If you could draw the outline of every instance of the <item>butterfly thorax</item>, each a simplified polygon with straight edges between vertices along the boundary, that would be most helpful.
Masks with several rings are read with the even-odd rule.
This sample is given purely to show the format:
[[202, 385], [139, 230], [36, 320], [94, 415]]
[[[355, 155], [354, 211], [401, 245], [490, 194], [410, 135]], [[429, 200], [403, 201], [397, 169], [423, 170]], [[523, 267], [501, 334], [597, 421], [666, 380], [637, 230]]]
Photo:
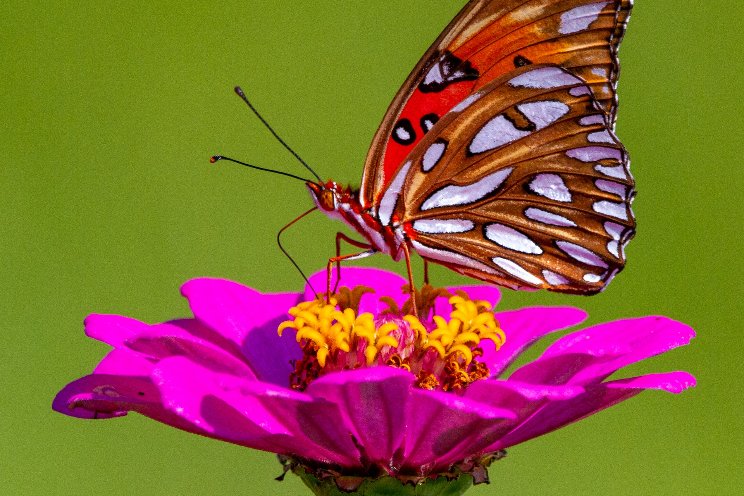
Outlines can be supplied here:
[[324, 183], [307, 182], [307, 185], [314, 201], [318, 208], [329, 217], [343, 221], [364, 237], [375, 250], [391, 255], [397, 261], [401, 255], [400, 245], [403, 241], [403, 237], [396, 234], [390, 226], [383, 226], [380, 221], [370, 209], [366, 209], [361, 205], [357, 191], [332, 181]]

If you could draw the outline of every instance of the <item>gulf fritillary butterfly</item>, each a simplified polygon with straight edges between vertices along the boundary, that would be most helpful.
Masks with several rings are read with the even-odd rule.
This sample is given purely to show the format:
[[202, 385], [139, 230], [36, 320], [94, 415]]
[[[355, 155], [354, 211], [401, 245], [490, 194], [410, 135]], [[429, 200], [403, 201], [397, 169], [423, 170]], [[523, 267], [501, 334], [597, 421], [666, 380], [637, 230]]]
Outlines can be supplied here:
[[634, 233], [635, 221], [630, 207], [635, 191], [627, 153], [613, 132], [617, 107], [616, 88], [619, 69], [617, 53], [632, 7], [632, 0], [472, 0], [464, 7], [419, 61], [393, 100], [373, 140], [364, 167], [359, 193], [333, 182], [307, 182], [317, 207], [331, 217], [344, 221], [364, 237], [368, 243], [348, 241], [366, 250], [358, 254], [330, 259], [328, 267], [339, 261], [383, 251], [397, 261], [405, 256], [411, 280], [409, 250], [462, 274], [515, 289], [545, 289], [567, 293], [592, 294], [601, 291], [625, 265], [624, 248]]

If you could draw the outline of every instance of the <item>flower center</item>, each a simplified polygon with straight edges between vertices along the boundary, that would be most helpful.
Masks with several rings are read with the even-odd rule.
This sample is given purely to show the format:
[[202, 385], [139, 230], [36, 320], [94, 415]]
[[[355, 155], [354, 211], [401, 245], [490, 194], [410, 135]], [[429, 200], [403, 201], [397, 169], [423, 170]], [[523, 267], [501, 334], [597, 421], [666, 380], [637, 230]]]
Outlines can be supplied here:
[[[358, 314], [359, 298], [370, 288], [358, 287], [351, 290], [344, 288], [327, 302], [322, 299], [302, 302], [288, 311], [292, 319], [281, 323], [278, 329], [280, 336], [286, 328], [296, 329], [296, 339], [303, 352], [303, 357], [295, 362], [290, 381], [292, 388], [303, 390], [314, 379], [328, 372], [378, 366], [390, 366], [408, 370], [416, 376], [416, 385], [424, 389], [449, 391], [462, 389], [472, 382], [489, 377], [488, 367], [477, 359], [482, 355], [481, 342], [487, 340], [493, 342], [497, 350], [504, 344], [505, 336], [494, 316], [491, 304], [485, 301], [472, 300], [463, 292], [454, 295], [425, 286], [416, 298], [427, 313], [418, 312], [421, 318], [401, 311], [393, 304], [377, 316], [367, 312]], [[448, 318], [438, 315], [425, 317], [434, 306], [433, 299], [443, 294], [448, 295], [452, 308]]]

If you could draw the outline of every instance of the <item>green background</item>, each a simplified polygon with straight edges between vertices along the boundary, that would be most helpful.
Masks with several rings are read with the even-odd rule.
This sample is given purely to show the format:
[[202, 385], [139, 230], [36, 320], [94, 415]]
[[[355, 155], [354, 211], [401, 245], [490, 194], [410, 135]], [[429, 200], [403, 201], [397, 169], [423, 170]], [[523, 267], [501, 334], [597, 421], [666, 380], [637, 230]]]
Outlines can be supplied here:
[[[322, 176], [357, 185], [368, 144], [391, 98], [415, 62], [464, 2], [325, 1], [285, 2], [251, 0], [221, 4], [96, 2], [80, 8], [73, 2], [6, 2], [0, 9], [1, 110], [0, 223], [2, 341], [0, 345], [0, 491], [4, 494], [156, 495], [169, 494], [304, 494], [297, 478], [273, 482], [280, 470], [272, 455], [186, 434], [137, 415], [110, 421], [84, 422], [51, 412], [51, 399], [64, 384], [90, 371], [107, 348], [84, 337], [81, 321], [88, 312], [119, 313], [152, 322], [189, 314], [178, 285], [195, 276], [224, 276], [267, 291], [300, 289], [300, 277], [275, 247], [275, 231], [311, 204], [304, 186], [292, 180], [231, 166], [211, 167], [207, 158], [215, 152], [302, 174], [300, 169], [230, 91], [240, 83], [279, 131]], [[589, 298], [505, 291], [502, 308], [544, 304], [569, 304], [585, 307], [595, 322], [659, 312], [695, 326], [699, 335], [690, 346], [632, 368], [631, 373], [684, 369], [696, 374], [700, 386], [679, 396], [651, 392], [577, 424], [515, 448], [491, 470], [492, 485], [472, 489], [472, 495], [617, 494], [738, 494], [742, 486], [741, 371], [742, 190], [742, 7], [730, 0], [678, 1], [639, 0], [623, 48], [618, 132], [631, 153], [638, 194], [634, 207], [639, 225], [626, 269], [603, 294]], [[307, 271], [319, 269], [330, 254], [338, 225], [318, 215], [287, 236], [288, 247]], [[432, 278], [443, 285], [465, 280], [437, 266]], [[403, 272], [403, 266], [380, 256], [364, 263]]]

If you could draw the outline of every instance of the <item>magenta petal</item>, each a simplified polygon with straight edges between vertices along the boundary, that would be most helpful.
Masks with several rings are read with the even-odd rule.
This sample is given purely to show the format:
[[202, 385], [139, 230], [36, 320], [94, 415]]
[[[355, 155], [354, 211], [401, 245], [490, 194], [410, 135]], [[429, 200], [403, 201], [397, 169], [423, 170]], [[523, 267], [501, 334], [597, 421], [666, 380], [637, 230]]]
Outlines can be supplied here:
[[695, 333], [689, 326], [665, 317], [651, 317], [621, 320], [598, 325], [567, 335], [551, 345], [539, 359], [515, 371], [510, 378], [533, 383], [566, 383], [582, 384], [601, 381], [622, 367], [689, 343]]
[[194, 433], [202, 433], [198, 426], [188, 423], [166, 411], [162, 406], [159, 391], [152, 383], [148, 377], [142, 377], [99, 374], [93, 374], [81, 378], [69, 384], [58, 393], [53, 402], [53, 409], [61, 413], [79, 418], [92, 419], [100, 419], [116, 417], [125, 415], [129, 411], [135, 411], [166, 424]]
[[678, 394], [689, 388], [697, 386], [696, 378], [688, 372], [679, 371], [673, 372], [652, 374], [625, 379], [621, 379], [605, 383], [603, 384], [610, 389], [656, 389], [675, 394]]
[[396, 465], [400, 465], [407, 470], [422, 474], [444, 469], [470, 455], [480, 452], [490, 443], [499, 438], [505, 424], [516, 418], [515, 414], [507, 409], [487, 406], [449, 393], [424, 390], [414, 388], [405, 414], [406, 432], [405, 448], [401, 460], [396, 460]]
[[139, 333], [148, 329], [149, 325], [138, 320], [131, 318], [118, 315], [102, 314], [92, 314], [87, 316], [84, 322], [85, 332], [87, 336], [115, 347], [119, 347], [127, 339]]
[[214, 371], [228, 373], [255, 380], [256, 376], [245, 362], [212, 343], [194, 336], [181, 327], [166, 323], [153, 326], [147, 331], [139, 334], [125, 343], [128, 348], [157, 361], [171, 356], [184, 356]]
[[[388, 305], [380, 301], [379, 297], [386, 296], [392, 298], [400, 308], [408, 298], [408, 294], [402, 292], [402, 287], [407, 284], [406, 280], [397, 274], [379, 269], [355, 267], [342, 267], [340, 287], [346, 287], [353, 288], [357, 286], [364, 286], [372, 288], [375, 292], [366, 294], [361, 299], [358, 313], [371, 312], [376, 315], [380, 311], [387, 309]], [[327, 290], [327, 276], [325, 270], [310, 275], [309, 282], [316, 292], [324, 294]], [[309, 286], [305, 288], [304, 300], [311, 300], [316, 297]], [[332, 289], [337, 281], [335, 267], [332, 274]]]
[[390, 367], [375, 367], [331, 374], [322, 377], [311, 383], [307, 390], [307, 394], [335, 403], [339, 408], [341, 415], [351, 431], [366, 460], [385, 467], [390, 466], [394, 454], [402, 444], [405, 435], [406, 423], [401, 421], [401, 412], [406, 409], [415, 377], [408, 372]]
[[485, 381], [478, 381], [468, 386], [464, 394], [466, 398], [495, 407], [505, 408], [517, 414], [519, 419], [524, 418], [545, 402], [571, 399], [585, 392], [584, 387], [578, 386], [532, 384], [509, 380], [487, 380]]
[[518, 425], [526, 420], [536, 411], [547, 403], [572, 399], [584, 393], [584, 388], [576, 386], [555, 386], [537, 385], [499, 380], [477, 381], [470, 385], [465, 392], [465, 397], [469, 399], [492, 407], [508, 409], [516, 414], [516, 420], [489, 426], [477, 441], [480, 452], [486, 452], [493, 451], [492, 446]]
[[105, 374], [146, 377], [150, 375], [154, 363], [140, 354], [124, 348], [112, 349], [99, 363], [94, 370], [94, 374]]
[[209, 436], [245, 446], [278, 453], [291, 454], [325, 463], [336, 463], [346, 466], [359, 465], [359, 455], [335, 405], [288, 389], [256, 381], [247, 381], [241, 378], [213, 372], [182, 357], [173, 357], [160, 362], [154, 374], [162, 395], [165, 407], [189, 423], [200, 425]]
[[552, 402], [548, 403], [529, 418], [491, 447], [493, 450], [506, 448], [552, 431], [577, 421], [634, 396], [646, 389], [657, 389], [677, 393], [687, 388], [695, 385], [695, 378], [685, 372], [672, 372], [670, 373], [656, 374], [592, 385], [588, 387], [585, 393], [569, 400]]
[[187, 299], [196, 318], [217, 332], [240, 349], [246, 360], [260, 379], [278, 384], [287, 385], [289, 376], [292, 371], [290, 360], [300, 358], [302, 350], [295, 344], [293, 332], [286, 332], [281, 338], [277, 334], [277, 328], [281, 322], [288, 319], [287, 311], [299, 301], [300, 294], [294, 293], [263, 294], [245, 286], [230, 281], [218, 279], [201, 278], [192, 280], [182, 286], [182, 293]]
[[483, 348], [484, 353], [483, 360], [488, 366], [492, 376], [497, 377], [526, 349], [547, 334], [561, 330], [578, 324], [584, 321], [588, 315], [582, 310], [571, 307], [531, 307], [522, 309], [495, 313], [496, 318], [506, 335], [506, 342], [497, 352], [491, 342], [485, 342]]

